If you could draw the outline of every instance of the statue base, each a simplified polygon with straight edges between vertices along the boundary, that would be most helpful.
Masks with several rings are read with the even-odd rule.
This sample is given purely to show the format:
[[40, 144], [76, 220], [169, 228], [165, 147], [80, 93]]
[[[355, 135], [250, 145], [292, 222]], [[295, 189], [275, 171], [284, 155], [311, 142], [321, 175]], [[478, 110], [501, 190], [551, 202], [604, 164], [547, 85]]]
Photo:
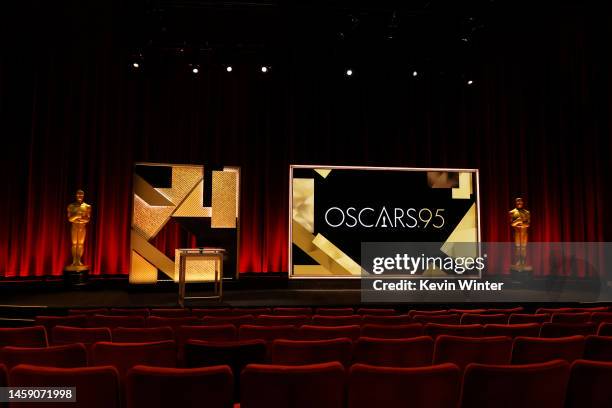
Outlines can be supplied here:
[[533, 276], [533, 268], [529, 265], [513, 265], [509, 267], [512, 280], [518, 283], [526, 282], [531, 280]]
[[69, 265], [64, 268], [64, 281], [66, 286], [73, 287], [85, 286], [88, 282], [89, 278], [90, 265]]

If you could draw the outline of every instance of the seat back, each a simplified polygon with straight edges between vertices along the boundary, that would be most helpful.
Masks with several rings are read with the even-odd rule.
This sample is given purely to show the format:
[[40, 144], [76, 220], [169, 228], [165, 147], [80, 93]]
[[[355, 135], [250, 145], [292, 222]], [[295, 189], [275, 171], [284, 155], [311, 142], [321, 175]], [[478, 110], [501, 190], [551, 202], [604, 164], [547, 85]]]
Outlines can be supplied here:
[[590, 321], [597, 324], [604, 322], [608, 323], [612, 323], [612, 312], [593, 312], [590, 317]]
[[388, 339], [361, 337], [354, 343], [353, 358], [353, 363], [359, 363], [378, 366], [397, 367], [405, 367], [426, 366], [431, 364], [433, 355], [434, 343], [433, 339], [428, 336], [422, 336], [418, 337], [397, 339]]
[[170, 327], [174, 329], [184, 325], [198, 325], [201, 321], [197, 318], [192, 316], [174, 317], [169, 317], [151, 316], [146, 319], [146, 327]]
[[360, 335], [361, 327], [357, 325], [341, 326], [321, 326], [303, 325], [298, 330], [298, 338], [305, 340], [318, 340], [340, 338], [348, 338], [355, 341]]
[[6, 346], [33, 347], [45, 347], [48, 345], [47, 332], [45, 327], [41, 325], [37, 326], [14, 328], [0, 328], [0, 348]]
[[350, 369], [348, 379], [348, 408], [393, 407], [403, 407], [426, 408], [430, 407], [449, 408], [456, 408], [459, 400], [461, 375], [459, 369], [454, 364], [444, 364], [425, 367], [402, 368], [396, 367], [379, 367], [362, 364], [355, 364]]
[[483, 324], [481, 325], [490, 324], [507, 324], [508, 320], [508, 315], [504, 314], [472, 314], [464, 313], [461, 318], [461, 324]]
[[120, 343], [100, 342], [93, 345], [92, 350], [92, 365], [99, 366], [105, 366], [107, 365], [114, 366], [118, 371], [122, 379], [129, 369], [136, 365], [144, 365], [164, 367], [175, 367], [177, 358], [176, 346], [174, 341], [160, 341], [162, 342], [139, 343]]
[[538, 337], [540, 330], [540, 323], [525, 323], [523, 324], [485, 324], [483, 331], [483, 336], [505, 336], [513, 338], [520, 336], [527, 337]]
[[91, 345], [94, 343], [101, 341], [111, 341], [111, 332], [109, 328], [104, 327], [86, 328], [63, 326], [56, 326], [52, 329], [51, 342], [57, 345], [63, 344], [82, 343], [86, 345]]
[[605, 361], [612, 362], [612, 337], [608, 336], [587, 336], [585, 340], [585, 345], [583, 358], [589, 360], [601, 361]]
[[424, 324], [430, 323], [443, 324], [448, 324], [448, 325], [452, 324], [456, 325], [460, 324], [461, 315], [457, 314], [430, 314], [424, 315], [416, 314], [411, 317], [416, 322]]
[[140, 316], [146, 318], [150, 315], [150, 310], [147, 308], [111, 308], [108, 314], [116, 316]]
[[442, 335], [436, 338], [433, 359], [433, 364], [452, 363], [456, 365], [463, 370], [469, 363], [496, 364], [505, 365], [510, 364], [512, 352], [512, 338], [503, 336], [473, 338], [475, 337], [465, 337]]
[[423, 325], [419, 323], [413, 323], [409, 324], [390, 325], [386, 324], [364, 324], [361, 328], [361, 336], [376, 338], [408, 338], [422, 336], [424, 331]]
[[308, 307], [275, 307], [272, 312], [273, 315], [282, 315], [295, 316], [304, 315], [308, 316], [312, 315], [312, 308]]
[[232, 324], [237, 327], [238, 327], [244, 324], [254, 324], [255, 320], [255, 316], [248, 314], [250, 315], [242, 315], [220, 316], [206, 316], [201, 319], [200, 323], [204, 325], [215, 325]]
[[197, 368], [176, 368], [154, 367], [139, 365], [129, 370], [126, 379], [127, 406], [131, 408], [163, 408], [176, 406], [183, 408], [201, 408], [205, 400], [205, 407], [216, 408], [227, 408], [232, 406], [233, 392], [233, 379], [230, 367], [226, 365]]
[[575, 335], [581, 335], [585, 336], [589, 335], [593, 335], [597, 333], [597, 325], [594, 323], [543, 323], [540, 332], [540, 337], [551, 338], [572, 336]]
[[455, 336], [478, 337], [482, 335], [483, 330], [483, 326], [479, 324], [468, 325], [448, 324], [441, 324], [429, 323], [425, 325], [424, 332], [425, 335], [428, 335], [435, 339], [438, 335], [451, 335]]
[[167, 326], [163, 327], [135, 328], [126, 328], [120, 327], [112, 330], [112, 341], [119, 343], [131, 343], [154, 342], [170, 340], [174, 340], [174, 332], [171, 327]]
[[315, 314], [317, 315], [340, 316], [354, 315], [354, 311], [353, 308], [349, 307], [335, 307], [329, 308], [323, 307], [319, 307], [315, 309]]
[[507, 314], [509, 315], [513, 313], [520, 313], [524, 311], [524, 309], [521, 305], [513, 308], [488, 308], [486, 309], [486, 313], [490, 313], [499, 314], [499, 313], [503, 314]]
[[572, 336], [561, 338], [548, 338], [516, 337], [514, 340], [512, 354], [512, 364], [528, 364], [539, 363], [557, 359], [568, 361], [570, 363], [577, 359], [582, 358], [584, 350], [585, 340], [584, 336]]
[[35, 324], [40, 325], [45, 327], [48, 333], [50, 333], [52, 328], [57, 325], [76, 327], [87, 327], [87, 315], [73, 315], [71, 316], [35, 316]]
[[254, 323], [247, 323], [263, 326], [269, 326], [292, 325], [297, 326], [305, 324], [310, 321], [310, 315], [261, 315], [257, 317]]
[[397, 314], [396, 310], [392, 308], [358, 308], [356, 311], [357, 314], [362, 315], [367, 315], [388, 316], [392, 316]]
[[585, 323], [589, 321], [591, 317], [591, 313], [587, 312], [564, 312], [560, 313], [553, 313], [551, 317], [551, 322], [556, 323]]
[[408, 316], [412, 318], [416, 315], [448, 315], [449, 311], [445, 309], [443, 310], [411, 310], [408, 312]]
[[594, 408], [606, 408], [610, 407], [612, 399], [612, 362], [591, 361], [583, 360], [576, 360], [572, 365], [567, 390], [565, 408], [581, 408], [585, 407]]
[[465, 368], [463, 384], [461, 407], [466, 408], [520, 407], [525, 408], [563, 408], [566, 387], [569, 375], [569, 363], [561, 360], [554, 360], [545, 363], [522, 365], [500, 365], [470, 364]]
[[[76, 387], [76, 402], [67, 402], [65, 406], [76, 408], [120, 408], [119, 378], [117, 370], [109, 366], [97, 367], [65, 368], [36, 366], [23, 364], [15, 367], [10, 371], [9, 382], [10, 387]], [[15, 405], [21, 408], [36, 408], [42, 405], [36, 402], [25, 402]]]
[[601, 323], [600, 323], [598, 328], [597, 335], [602, 336], [612, 336], [612, 323], [603, 322]]
[[167, 317], [182, 317], [191, 316], [191, 312], [189, 309], [181, 308], [155, 308], [150, 310], [150, 316]]
[[346, 338], [337, 338], [326, 340], [276, 340], [272, 343], [271, 356], [272, 364], [289, 365], [313, 364], [333, 361], [337, 361], [346, 366], [350, 364], [352, 356], [352, 343], [350, 339]]
[[0, 361], [9, 369], [20, 364], [27, 364], [39, 366], [60, 367], [68, 368], [73, 367], [83, 367], [87, 366], [87, 351], [83, 344], [78, 343], [73, 344], [36, 348], [7, 346], [0, 350]]
[[106, 308], [85, 308], [81, 309], [68, 309], [68, 315], [92, 315], [99, 314], [103, 315], [104, 314], [108, 314], [109, 310]]
[[411, 317], [407, 315], [371, 315], [367, 314], [363, 315], [362, 324], [388, 324], [392, 325], [397, 324], [405, 324], [414, 323]]
[[314, 325], [327, 326], [357, 325], [360, 325], [362, 322], [362, 315], [346, 315], [342, 316], [324, 315], [313, 315], [310, 324]]
[[245, 340], [260, 339], [269, 342], [278, 339], [296, 339], [297, 330], [295, 326], [290, 325], [270, 326], [248, 325], [242, 325], [239, 330], [239, 336], [240, 340]]
[[546, 313], [532, 314], [514, 313], [510, 315], [508, 323], [511, 324], [535, 323], [540, 323], [549, 322], [551, 315]]
[[284, 408], [288, 407], [297, 408], [344, 408], [345, 380], [345, 371], [342, 365], [337, 362], [297, 366], [268, 365], [254, 364], [248, 365], [241, 374], [241, 408]]
[[118, 327], [145, 327], [145, 318], [141, 316], [133, 315], [122, 316], [102, 315], [94, 315], [88, 317], [88, 327], [105, 327], [111, 329]]

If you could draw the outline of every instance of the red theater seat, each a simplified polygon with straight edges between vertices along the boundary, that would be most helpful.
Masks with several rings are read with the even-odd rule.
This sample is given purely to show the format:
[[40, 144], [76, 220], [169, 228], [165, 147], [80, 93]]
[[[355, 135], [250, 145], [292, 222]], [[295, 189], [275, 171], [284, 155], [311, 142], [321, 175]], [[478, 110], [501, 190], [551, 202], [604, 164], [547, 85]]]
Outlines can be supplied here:
[[356, 312], [357, 314], [364, 315], [390, 316], [396, 315], [396, 310], [391, 308], [358, 308]]
[[210, 342], [195, 340], [189, 340], [185, 345], [185, 365], [191, 368], [198, 367], [224, 365], [228, 365], [234, 375], [235, 387], [234, 396], [236, 400], [240, 400], [240, 374], [247, 365], [253, 363], [263, 363], [267, 361], [267, 350], [265, 341], [261, 340], [252, 340], [225, 342]]
[[584, 354], [583, 358], [588, 360], [605, 361], [612, 362], [612, 337], [606, 336], [586, 336], [585, 343]]
[[550, 321], [550, 314], [543, 313], [541, 314], [528, 314], [514, 313], [510, 315], [508, 323], [511, 324], [537, 323], [542, 323]]
[[172, 340], [174, 340], [174, 330], [170, 327], [167, 326], [163, 327], [137, 328], [116, 328], [112, 330], [112, 341], [119, 343], [130, 343], [153, 342]]
[[126, 380], [127, 396], [127, 408], [165, 408], [169, 407], [192, 408], [199, 408], [204, 406], [208, 408], [228, 408], [232, 406], [233, 386], [232, 370], [226, 365], [200, 368], [164, 368], [139, 365], [133, 368], [128, 372]]
[[401, 368], [397, 367], [379, 367], [362, 364], [355, 364], [350, 369], [348, 379], [348, 408], [395, 407], [427, 408], [431, 407], [444, 408], [456, 408], [459, 401], [461, 375], [459, 369], [454, 364], [444, 364], [426, 367]]
[[553, 313], [551, 317], [551, 322], [556, 323], [585, 323], [589, 321], [592, 314], [587, 312], [579, 313], [573, 312], [571, 313]]
[[53, 344], [59, 345], [63, 344], [82, 343], [86, 345], [91, 345], [100, 341], [111, 341], [112, 338], [110, 329], [104, 327], [86, 328], [63, 326], [55, 326], [52, 330], [51, 340]]
[[506, 325], [502, 324], [488, 324], [484, 326], [483, 333], [484, 336], [507, 336], [513, 338], [520, 336], [525, 337], [538, 337], [539, 335], [541, 325], [538, 323], [527, 323], [523, 324], [510, 324]]
[[424, 324], [431, 323], [453, 325], [460, 325], [461, 315], [457, 314], [447, 314], [445, 315], [413, 315], [412, 318], [415, 322], [418, 322]]
[[87, 366], [87, 352], [85, 346], [77, 343], [65, 345], [37, 348], [17, 347], [7, 346], [0, 350], [0, 361], [9, 369], [20, 364], [29, 364], [39, 366], [62, 367], [66, 368], [75, 367], [83, 367]]
[[543, 323], [541, 328], [540, 335], [542, 337], [550, 338], [559, 337], [564, 337], [576, 335], [582, 335], [584, 336], [597, 334], [597, 325], [593, 323]]
[[598, 328], [597, 335], [602, 336], [612, 336], [612, 323], [607, 323], [603, 322], [605, 323], [600, 323]]
[[305, 315], [309, 316], [312, 315], [312, 308], [308, 307], [277, 307], [273, 309], [272, 314], [277, 315], [285, 315], [292, 316]]
[[232, 309], [232, 312], [237, 315], [252, 315], [257, 316], [263, 314], [268, 314], [268, 315], [272, 313], [272, 309], [268, 307], [256, 307], [248, 308], [250, 307], [246, 307], [242, 308], [236, 308]]
[[451, 335], [455, 336], [478, 337], [482, 335], [483, 330], [484, 326], [477, 324], [470, 325], [448, 324], [441, 324], [429, 323], [425, 325], [424, 334], [430, 336], [435, 339], [438, 335]]
[[30, 365], [18, 365], [10, 371], [9, 382], [10, 387], [76, 387], [76, 402], [60, 403], [56, 404], [35, 402], [22, 402], [14, 404], [14, 408], [39, 408], [43, 406], [51, 407], [90, 408], [120, 408], [120, 401], [119, 380], [117, 370], [113, 367], [93, 367], [71, 368], [43, 367]]
[[175, 367], [177, 358], [176, 346], [174, 341], [160, 341], [162, 342], [140, 343], [120, 343], [100, 342], [93, 345], [92, 352], [92, 365], [99, 366], [104, 366], [108, 365], [113, 366], [117, 369], [122, 379], [129, 369], [136, 365], [146, 365], [164, 367]]
[[506, 324], [508, 321], [508, 316], [504, 314], [470, 314], [464, 313], [461, 318], [461, 324], [483, 324], [481, 325], [490, 324]]
[[536, 314], [549, 314], [551, 315], [555, 313], [570, 313], [574, 311], [574, 309], [569, 307], [563, 307], [561, 308], [539, 308], [536, 310]]
[[150, 316], [167, 317], [182, 317], [191, 316], [191, 312], [189, 309], [181, 308], [155, 308], [150, 310]]
[[40, 325], [45, 327], [48, 333], [50, 333], [52, 328], [57, 325], [76, 327], [87, 327], [87, 315], [74, 315], [72, 316], [36, 316], [35, 321], [35, 325]]
[[512, 339], [504, 336], [475, 338], [471, 337], [463, 337], [443, 335], [436, 338], [433, 359], [433, 364], [452, 363], [456, 365], [462, 370], [470, 363], [494, 364], [505, 365], [510, 364], [512, 353]]
[[397, 367], [405, 367], [426, 366], [431, 364], [433, 354], [434, 342], [432, 338], [428, 336], [399, 339], [383, 339], [377, 338], [361, 337], [354, 343], [353, 362], [378, 366]]
[[566, 387], [569, 375], [569, 365], [566, 361], [554, 360], [545, 363], [522, 365], [497, 365], [471, 364], [465, 369], [462, 393], [461, 408], [563, 408]]
[[575, 312], [592, 312], [590, 313], [597, 312], [606, 312], [611, 310], [608, 306], [597, 306], [595, 307], [582, 307], [571, 309]]
[[408, 312], [408, 316], [412, 318], [416, 315], [445, 315], [452, 314], [447, 310], [411, 310]]
[[[231, 308], [193, 308], [191, 311], [191, 315], [200, 318], [206, 316], [229, 316], [234, 315], [234, 310]], [[246, 314], [245, 312], [240, 314]]]
[[398, 324], [407, 324], [415, 322], [407, 315], [364, 315], [362, 320], [362, 324], [387, 324], [391, 325]]
[[288, 315], [259, 315], [255, 321], [247, 324], [251, 324], [268, 326], [291, 325], [298, 326], [306, 323], [310, 321], [310, 316], [306, 315], [296, 315], [292, 316]]
[[116, 316], [140, 316], [145, 318], [149, 317], [150, 313], [149, 309], [145, 308], [111, 308], [109, 314]]
[[216, 342], [229, 341], [233, 341], [237, 339], [237, 330], [235, 326], [231, 324], [224, 324], [226, 325], [203, 326], [180, 326], [175, 331], [179, 354], [179, 360], [182, 361], [184, 354], [184, 346], [188, 340], [198, 340]]
[[106, 308], [92, 308], [88, 309], [69, 309], [68, 311], [68, 315], [85, 315], [106, 314], [110, 311]]
[[306, 340], [316, 340], [340, 338], [348, 338], [355, 341], [360, 335], [361, 329], [359, 325], [337, 326], [321, 326], [303, 325], [298, 330], [298, 338]]
[[286, 366], [251, 364], [244, 369], [241, 376], [242, 387], [241, 392], [241, 408], [344, 408], [345, 384], [346, 373], [342, 365], [336, 362], [298, 366]]
[[612, 323], [612, 312], [593, 312], [591, 315], [590, 321], [597, 324], [605, 322], [608, 323]]
[[350, 365], [352, 352], [352, 343], [350, 339], [346, 338], [339, 338], [328, 340], [306, 340], [302, 341], [286, 340], [275, 340], [272, 344], [271, 359], [273, 364], [296, 365], [321, 363], [333, 361], [339, 362], [346, 366]]
[[362, 322], [362, 315], [331, 316], [323, 315], [313, 315], [312, 319], [310, 324], [314, 325], [327, 326], [357, 325], [360, 325]]
[[47, 333], [44, 326], [32, 326], [34, 327], [12, 328], [0, 328], [0, 348], [6, 346], [33, 347], [44, 347], [48, 346]]
[[246, 340], [259, 339], [267, 341], [265, 342], [270, 342], [277, 339], [295, 339], [297, 334], [297, 330], [295, 326], [290, 325], [270, 326], [248, 325], [242, 325], [239, 330], [239, 336], [240, 340]]
[[512, 364], [526, 364], [539, 363], [557, 359], [565, 360], [571, 363], [575, 360], [582, 358], [584, 350], [585, 340], [584, 336], [573, 336], [561, 338], [544, 338], [518, 337], [514, 339], [512, 355]]
[[457, 314], [461, 315], [466, 314], [477, 314], [486, 313], [486, 309], [485, 309], [479, 308], [481, 309], [449, 309], [449, 314]]
[[187, 325], [196, 325], [202, 321], [197, 318], [192, 316], [178, 317], [167, 317], [151, 316], [146, 319], [146, 327], [170, 327], [174, 329], [180, 326]]
[[607, 362], [580, 360], [576, 360], [572, 365], [567, 390], [565, 408], [609, 408], [612, 404], [612, 362]]
[[385, 338], [389, 339], [398, 338], [408, 338], [422, 336], [424, 331], [423, 325], [419, 323], [412, 323], [410, 324], [397, 325], [379, 324], [364, 324], [361, 328], [361, 336], [376, 338]]
[[328, 308], [320, 307], [315, 309], [315, 313], [316, 315], [339, 316], [343, 316], [352, 315], [355, 313], [354, 312], [353, 308], [347, 307], [339, 308], [341, 307], [335, 308]]
[[118, 327], [145, 327], [145, 318], [141, 316], [122, 316], [100, 315], [94, 315], [88, 317], [88, 327], [105, 327], [110, 329]]
[[252, 315], [235, 315], [231, 316], [206, 316], [201, 319], [200, 323], [204, 325], [215, 325], [232, 324], [238, 327], [244, 324], [254, 324], [256, 318]]
[[501, 314], [505, 314], [520, 313], [524, 311], [524, 309], [521, 305], [517, 307], [511, 308], [487, 308], [485, 313]]

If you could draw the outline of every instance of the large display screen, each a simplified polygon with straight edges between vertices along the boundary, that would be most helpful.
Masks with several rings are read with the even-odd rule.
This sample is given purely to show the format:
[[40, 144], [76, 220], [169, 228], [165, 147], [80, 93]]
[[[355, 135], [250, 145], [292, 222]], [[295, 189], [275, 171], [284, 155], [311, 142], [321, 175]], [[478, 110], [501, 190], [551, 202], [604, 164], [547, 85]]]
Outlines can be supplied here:
[[[291, 278], [357, 278], [362, 276], [362, 244], [368, 242], [400, 242], [439, 243], [428, 255], [453, 255], [453, 243], [478, 243], [480, 239], [479, 224], [478, 170], [472, 169], [397, 168], [294, 165], [290, 167], [290, 256], [289, 269]], [[415, 271], [415, 276], [454, 277], [442, 268], [425, 268]], [[462, 277], [480, 277], [480, 271], [476, 269], [463, 273]]]

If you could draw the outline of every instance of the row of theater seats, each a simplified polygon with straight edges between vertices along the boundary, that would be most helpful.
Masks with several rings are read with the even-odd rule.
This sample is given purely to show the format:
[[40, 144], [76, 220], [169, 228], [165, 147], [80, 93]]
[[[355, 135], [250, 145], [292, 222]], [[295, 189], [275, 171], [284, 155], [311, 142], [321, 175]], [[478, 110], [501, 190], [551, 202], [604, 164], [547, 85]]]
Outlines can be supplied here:
[[[248, 364], [240, 375], [240, 385], [234, 384], [231, 368], [225, 365], [186, 369], [155, 367], [138, 365], [130, 369], [123, 379], [113, 366], [78, 368], [59, 368], [23, 365], [13, 368], [8, 375], [8, 384], [12, 386], [75, 386], [77, 403], [53, 404], [54, 407], [91, 408], [165, 408], [170, 407], [193, 408], [199, 407], [220, 408], [240, 407], [245, 408], [277, 408], [296, 407], [345, 408], [395, 407], [482, 408], [502, 407], [547, 408], [609, 407], [612, 400], [612, 363], [577, 360], [571, 364], [562, 360], [553, 360], [545, 363], [512, 366], [470, 363], [463, 372], [455, 364], [447, 363], [427, 367], [399, 368], [355, 364], [347, 370], [338, 362], [295, 366], [255, 364]], [[29, 408], [39, 407], [41, 403], [13, 403], [10, 407]], [[0, 385], [6, 384], [7, 370], [0, 365]], [[238, 389], [241, 399], [240, 403], [233, 406]]]

